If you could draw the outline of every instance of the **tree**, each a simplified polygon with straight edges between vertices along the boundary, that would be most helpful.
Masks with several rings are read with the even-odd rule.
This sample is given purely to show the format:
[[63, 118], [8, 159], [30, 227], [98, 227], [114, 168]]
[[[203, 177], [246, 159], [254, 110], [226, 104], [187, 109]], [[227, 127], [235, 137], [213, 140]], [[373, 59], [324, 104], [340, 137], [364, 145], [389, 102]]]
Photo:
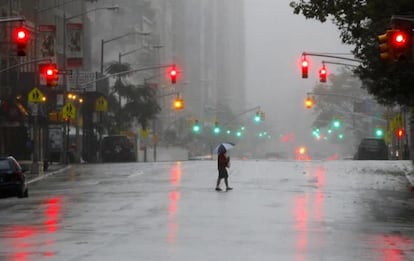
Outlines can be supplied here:
[[[343, 69], [338, 75], [331, 75], [329, 84], [319, 84], [314, 87], [312, 92], [316, 98], [316, 102], [314, 108], [316, 115], [313, 125], [313, 129], [320, 129], [324, 128], [332, 130], [332, 124], [334, 119], [340, 119], [343, 126], [342, 131], [346, 137], [354, 137], [356, 143], [363, 137], [371, 135], [370, 128], [370, 124], [378, 125], [382, 125], [384, 121], [381, 117], [386, 109], [373, 101], [371, 96], [362, 88], [361, 81], [357, 78], [349, 71]], [[362, 111], [358, 110], [355, 106], [362, 103], [364, 110]], [[353, 145], [349, 142], [343, 145], [347, 146]], [[362, 121], [363, 118], [369, 121]]]
[[341, 39], [343, 43], [349, 44], [354, 46], [353, 53], [357, 58], [362, 60], [362, 64], [354, 71], [360, 77], [363, 82], [363, 87], [381, 103], [390, 105], [395, 104], [412, 106], [414, 103], [414, 93], [411, 89], [414, 84], [414, 64], [410, 63], [383, 63], [379, 58], [379, 51], [377, 36], [385, 32], [389, 27], [391, 16], [409, 14], [414, 12], [414, 2], [411, 0], [397, 0], [393, 1], [383, 0], [372, 1], [346, 0], [331, 1], [327, 0], [300, 0], [289, 3], [295, 14], [302, 14], [307, 18], [315, 19], [325, 23], [330, 17], [341, 33]]
[[[109, 121], [113, 123], [110, 127], [110, 133], [119, 133], [120, 130], [127, 129], [129, 124], [131, 124], [136, 119], [143, 129], [147, 129], [149, 120], [154, 119], [161, 110], [156, 99], [156, 91], [147, 85], [136, 85], [128, 83], [126, 78], [130, 75], [128, 74], [124, 74], [121, 76], [117, 76], [117, 77], [108, 98], [108, 106], [111, 113], [109, 114], [110, 119]], [[113, 62], [108, 68], [106, 72], [109, 74], [116, 74], [122, 72], [131, 71], [131, 66], [127, 63], [123, 63]]]

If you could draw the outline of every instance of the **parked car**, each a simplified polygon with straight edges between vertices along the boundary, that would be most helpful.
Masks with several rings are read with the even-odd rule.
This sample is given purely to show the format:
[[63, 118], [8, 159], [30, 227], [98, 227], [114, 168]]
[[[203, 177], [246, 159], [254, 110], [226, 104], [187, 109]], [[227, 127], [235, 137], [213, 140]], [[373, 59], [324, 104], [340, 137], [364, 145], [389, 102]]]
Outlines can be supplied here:
[[128, 137], [124, 135], [111, 135], [103, 138], [101, 142], [101, 156], [102, 162], [127, 162], [136, 161], [136, 154], [134, 151], [134, 145]]
[[15, 158], [11, 156], [5, 157], [0, 157], [0, 192], [12, 193], [20, 198], [28, 197], [28, 187], [25, 175], [24, 176], [24, 171], [20, 165]]
[[388, 152], [388, 148], [383, 139], [373, 138], [365, 138], [363, 139], [362, 139], [358, 147], [358, 149], [355, 155], [354, 159], [359, 160], [388, 160], [389, 158]]

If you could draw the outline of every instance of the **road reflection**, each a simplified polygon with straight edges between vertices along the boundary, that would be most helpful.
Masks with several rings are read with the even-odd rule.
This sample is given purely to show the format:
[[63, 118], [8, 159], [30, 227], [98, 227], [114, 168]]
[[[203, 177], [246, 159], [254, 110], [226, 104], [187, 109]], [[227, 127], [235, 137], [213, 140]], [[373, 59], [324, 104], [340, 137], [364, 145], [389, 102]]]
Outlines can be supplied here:
[[412, 260], [406, 258], [405, 250], [411, 251], [412, 249], [413, 240], [405, 237], [401, 235], [375, 235], [370, 241], [373, 249], [375, 249], [379, 261], [399, 261]]
[[[295, 227], [296, 235], [296, 261], [302, 261], [309, 260], [307, 253], [309, 246], [309, 229], [308, 225], [312, 222], [312, 226], [323, 226], [324, 220], [324, 214], [323, 210], [325, 194], [324, 193], [326, 168], [320, 167], [314, 168], [309, 168], [306, 172], [306, 179], [313, 182], [316, 184], [316, 191], [311, 193], [307, 192], [294, 198], [294, 204]], [[324, 238], [323, 230], [321, 229], [321, 233], [318, 234], [318, 238], [312, 238], [312, 244], [322, 246]]]
[[62, 198], [60, 197], [47, 198], [41, 205], [44, 210], [41, 218], [45, 220], [39, 225], [32, 224], [24, 225], [12, 225], [5, 228], [1, 236], [5, 241], [11, 253], [7, 260], [14, 261], [24, 261], [33, 259], [33, 256], [51, 257], [55, 256], [55, 251], [46, 249], [53, 246], [54, 242], [54, 238], [50, 236], [58, 231], [60, 223]]
[[170, 172], [170, 182], [173, 188], [173, 189], [169, 194], [168, 220], [168, 233], [167, 237], [168, 243], [173, 244], [176, 242], [176, 238], [178, 229], [178, 225], [176, 219], [176, 215], [177, 211], [178, 203], [180, 199], [180, 191], [177, 189], [180, 184], [182, 172], [181, 166], [181, 162], [177, 162], [174, 166], [171, 167]]

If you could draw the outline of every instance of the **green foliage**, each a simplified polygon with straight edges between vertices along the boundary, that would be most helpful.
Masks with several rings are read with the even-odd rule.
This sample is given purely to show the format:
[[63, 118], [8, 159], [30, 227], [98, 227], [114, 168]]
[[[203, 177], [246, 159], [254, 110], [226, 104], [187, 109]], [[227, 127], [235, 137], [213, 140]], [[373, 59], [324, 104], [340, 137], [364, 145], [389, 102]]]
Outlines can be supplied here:
[[121, 74], [120, 73], [132, 70], [129, 64], [124, 64], [114, 62], [108, 68], [106, 72], [117, 77], [108, 98], [108, 105], [110, 112], [109, 120], [110, 124], [109, 129], [109, 133], [119, 133], [119, 131], [127, 129], [129, 124], [136, 119], [143, 129], [147, 129], [149, 121], [155, 118], [161, 109], [157, 102], [155, 89], [152, 88], [147, 85], [136, 85], [128, 83], [125, 79], [129, 74], [129, 73]]
[[363, 88], [366, 88], [370, 94], [374, 95], [380, 103], [387, 104], [414, 105], [414, 93], [411, 89], [414, 84], [414, 63], [385, 63], [380, 61], [377, 36], [383, 33], [389, 28], [391, 16], [396, 15], [414, 14], [414, 1], [410, 0], [396, 0], [392, 1], [386, 0], [367, 1], [355, 0], [311, 0], [307, 1], [303, 0], [298, 1], [293, 1], [289, 4], [293, 9], [293, 13], [297, 14], [301, 14], [307, 18], [314, 19], [324, 22], [331, 19], [341, 32], [341, 39], [343, 43], [349, 44], [354, 46], [353, 53], [357, 58], [362, 60], [361, 64], [355, 71], [364, 83]]

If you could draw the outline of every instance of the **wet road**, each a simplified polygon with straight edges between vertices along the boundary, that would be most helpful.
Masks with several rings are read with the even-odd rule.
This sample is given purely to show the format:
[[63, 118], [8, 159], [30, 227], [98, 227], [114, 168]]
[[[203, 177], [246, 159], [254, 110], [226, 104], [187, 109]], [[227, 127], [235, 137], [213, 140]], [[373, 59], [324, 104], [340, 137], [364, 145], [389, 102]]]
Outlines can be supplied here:
[[265, 161], [233, 161], [229, 181], [235, 190], [228, 192], [215, 192], [214, 187], [216, 176], [215, 161], [188, 162], [105, 164], [75, 166], [69, 171], [52, 176], [31, 185], [29, 199], [0, 198], [0, 260], [176, 260], [292, 260], [296, 261], [323, 260], [374, 260], [393, 261], [414, 260], [414, 210], [413, 193], [408, 190], [408, 182], [403, 173], [411, 167], [408, 162], [340, 161], [323, 162]]

